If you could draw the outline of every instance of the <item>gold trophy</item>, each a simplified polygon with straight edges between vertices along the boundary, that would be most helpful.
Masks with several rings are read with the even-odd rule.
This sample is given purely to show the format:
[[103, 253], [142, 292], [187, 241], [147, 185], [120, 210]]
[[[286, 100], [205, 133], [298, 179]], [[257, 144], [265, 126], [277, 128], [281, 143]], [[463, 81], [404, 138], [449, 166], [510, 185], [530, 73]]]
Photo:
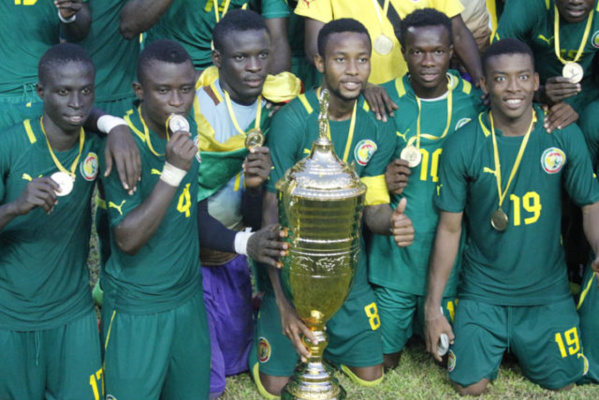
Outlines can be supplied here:
[[286, 400], [317, 400], [345, 399], [345, 391], [333, 376], [331, 367], [323, 363], [322, 356], [328, 342], [324, 329], [326, 323], [342, 305], [349, 293], [357, 264], [360, 245], [361, 218], [366, 188], [360, 181], [355, 171], [336, 156], [331, 141], [327, 138], [329, 93], [324, 89], [320, 98], [319, 137], [314, 143], [310, 155], [288, 170], [283, 178], [276, 185], [279, 192], [279, 217], [282, 228], [288, 228], [289, 255], [283, 258], [281, 278], [287, 297], [294, 306], [297, 314], [318, 339], [317, 343], [304, 340], [310, 351], [310, 355], [306, 363], [299, 362], [294, 374], [282, 392], [281, 399]]

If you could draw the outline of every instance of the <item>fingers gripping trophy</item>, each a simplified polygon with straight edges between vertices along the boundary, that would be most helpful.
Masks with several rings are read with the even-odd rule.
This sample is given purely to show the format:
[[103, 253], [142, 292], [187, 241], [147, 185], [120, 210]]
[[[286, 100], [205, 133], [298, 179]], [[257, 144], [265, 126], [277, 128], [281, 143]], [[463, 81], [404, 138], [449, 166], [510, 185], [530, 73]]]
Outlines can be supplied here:
[[279, 194], [279, 218], [282, 228], [288, 228], [290, 248], [289, 255], [283, 259], [281, 278], [288, 298], [295, 308], [298, 315], [318, 339], [317, 343], [305, 341], [311, 353], [306, 363], [298, 363], [294, 375], [282, 391], [282, 399], [345, 399], [345, 391], [333, 376], [331, 368], [323, 363], [322, 356], [328, 342], [324, 329], [326, 323], [342, 305], [349, 293], [357, 264], [360, 245], [361, 219], [366, 189], [353, 169], [335, 155], [332, 142], [327, 138], [329, 93], [323, 89], [320, 99], [319, 138], [313, 144], [310, 155], [288, 170], [283, 178], [276, 184]]

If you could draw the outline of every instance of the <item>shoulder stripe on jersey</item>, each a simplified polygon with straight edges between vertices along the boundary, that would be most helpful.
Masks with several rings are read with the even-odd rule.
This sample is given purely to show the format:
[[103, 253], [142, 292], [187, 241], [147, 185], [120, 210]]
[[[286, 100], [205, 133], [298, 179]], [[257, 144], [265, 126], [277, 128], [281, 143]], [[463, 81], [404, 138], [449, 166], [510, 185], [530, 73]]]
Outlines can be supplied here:
[[462, 89], [463, 93], [468, 94], [468, 96], [471, 92], [472, 87], [471, 83], [465, 80], [463, 80], [463, 87]]
[[313, 113], [313, 109], [309, 103], [305, 95], [306, 94], [302, 94], [298, 96], [299, 99], [308, 113], [309, 114]]
[[31, 123], [29, 119], [27, 119], [23, 121], [24, 126], [30, 142], [32, 144], [36, 143], [37, 140], [33, 131], [31, 127]]
[[491, 133], [487, 128], [483, 122], [483, 117], [485, 113], [486, 112], [481, 112], [479, 115], [479, 123], [482, 129], [485, 136], [485, 137], [489, 137], [489, 136]]
[[129, 126], [132, 131], [141, 139], [144, 144], [145, 142], [145, 134], [138, 130], [134, 125], [131, 120], [130, 116], [133, 114], [134, 110], [132, 109], [128, 111], [127, 111], [124, 117], [125, 120]]
[[598, 12], [599, 12], [599, 4], [598, 2], [595, 10]]
[[545, 0], [546, 5], [546, 9], [549, 10], [550, 8], [550, 0]]
[[579, 302], [577, 306], [577, 310], [581, 307], [591, 287], [591, 285], [594, 281], [596, 276], [597, 276], [597, 273], [593, 273], [587, 284], [580, 297]]
[[396, 89], [400, 98], [406, 94], [406, 92], [403, 81], [403, 77], [399, 77], [401, 78], [396, 78], [395, 83]]
[[365, 101], [364, 102], [362, 107], [364, 111], [369, 112], [370, 110], [369, 104]]

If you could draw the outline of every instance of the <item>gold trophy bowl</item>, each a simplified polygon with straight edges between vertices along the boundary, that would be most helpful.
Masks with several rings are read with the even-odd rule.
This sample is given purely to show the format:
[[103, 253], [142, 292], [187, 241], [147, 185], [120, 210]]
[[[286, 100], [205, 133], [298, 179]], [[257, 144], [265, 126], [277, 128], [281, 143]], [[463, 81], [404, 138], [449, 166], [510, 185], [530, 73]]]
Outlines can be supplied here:
[[297, 314], [318, 339], [317, 343], [305, 341], [311, 353], [306, 363], [299, 362], [294, 374], [280, 396], [284, 400], [328, 400], [345, 398], [345, 392], [332, 375], [332, 369], [323, 362], [322, 357], [327, 341], [324, 329], [326, 323], [342, 305], [350, 291], [360, 248], [360, 223], [366, 188], [360, 181], [355, 171], [336, 156], [331, 141], [327, 138], [328, 116], [328, 93], [325, 89], [321, 95], [319, 121], [320, 137], [314, 143], [310, 155], [288, 170], [276, 186], [279, 192], [279, 219], [282, 227], [288, 229], [289, 255], [283, 258], [281, 278], [284, 289]]

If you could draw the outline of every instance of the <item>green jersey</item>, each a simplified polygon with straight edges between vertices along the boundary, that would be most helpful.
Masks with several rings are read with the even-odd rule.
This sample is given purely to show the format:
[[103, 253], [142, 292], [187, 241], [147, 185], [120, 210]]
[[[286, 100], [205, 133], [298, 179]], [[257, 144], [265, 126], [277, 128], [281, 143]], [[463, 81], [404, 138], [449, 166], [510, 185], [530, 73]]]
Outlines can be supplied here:
[[[526, 43], [532, 48], [537, 71], [543, 84], [549, 77], [562, 76], [563, 63], [558, 59], [555, 50], [555, 37], [554, 22], [556, 10], [554, 6], [556, 0], [508, 0], [498, 25], [494, 40], [506, 38], [516, 38]], [[591, 66], [594, 55], [599, 49], [599, 2], [591, 12], [592, 20], [589, 33], [583, 48], [583, 52], [577, 62], [584, 68], [584, 79], [582, 83], [583, 93], [590, 85], [594, 91], [598, 90], [591, 78]], [[560, 53], [563, 60], [571, 61], [575, 59], [582, 42], [587, 24], [587, 20], [576, 23], [567, 23], [563, 18], [559, 18], [559, 37]]]
[[[91, 198], [98, 169], [99, 140], [97, 136], [85, 133], [81, 154], [79, 142], [70, 150], [53, 152], [59, 161], [67, 170], [74, 168], [75, 179], [72, 192], [58, 198], [58, 202], [51, 213], [46, 214], [42, 208], [36, 207], [27, 214], [14, 219], [0, 231], [0, 329], [27, 331], [54, 328], [75, 319], [92, 310], [92, 304], [87, 265], [91, 227]], [[0, 152], [0, 204], [6, 204], [17, 199], [32, 179], [50, 176], [59, 170], [52, 158], [39, 119], [27, 120], [2, 133], [2, 144]]]
[[[408, 293], [421, 296], [426, 294], [428, 263], [438, 221], [438, 211], [433, 204], [436, 188], [439, 161], [445, 141], [454, 134], [457, 129], [476, 117], [483, 108], [480, 91], [454, 73], [448, 73], [450, 90], [442, 98], [433, 100], [419, 99], [414, 92], [408, 76], [398, 78], [383, 85], [394, 102], [398, 105], [400, 112], [395, 113], [394, 119], [397, 131], [397, 149], [394, 157], [400, 158], [401, 151], [409, 145], [417, 146], [418, 136], [420, 136], [420, 152], [423, 160], [412, 171], [408, 184], [401, 195], [393, 195], [391, 201], [394, 208], [404, 196], [408, 205], [405, 213], [413, 222], [415, 233], [414, 243], [408, 247], [398, 247], [392, 237], [373, 235], [368, 251], [369, 269], [369, 279], [371, 283]], [[455, 268], [446, 287], [446, 296], [455, 295], [457, 284], [457, 268]], [[455, 266], [459, 266], [461, 257], [457, 257]], [[417, 132], [420, 124], [420, 135]]]
[[52, 46], [59, 43], [60, 23], [56, 7], [52, 1], [15, 0], [0, 2], [0, 55], [0, 98], [22, 96], [24, 92], [28, 92], [35, 97], [35, 84], [38, 79], [38, 66], [39, 58]]
[[[386, 167], [391, 160], [395, 149], [395, 139], [393, 124], [387, 124], [376, 121], [373, 115], [367, 111], [367, 107], [362, 98], [356, 104], [355, 129], [351, 133], [351, 120], [339, 121], [330, 121], [330, 135], [336, 154], [347, 163], [354, 163], [357, 174], [367, 187], [365, 206], [389, 203], [389, 197], [384, 178]], [[280, 110], [273, 118], [271, 129], [267, 144], [270, 149], [273, 166], [267, 185], [267, 191], [276, 192], [275, 183], [283, 177], [286, 171], [309, 154], [313, 142], [319, 137], [318, 120], [318, 100], [316, 91], [312, 90], [294, 100]], [[362, 238], [361, 254], [352, 292], [358, 293], [367, 283], [366, 259], [364, 255], [364, 242]]]
[[[160, 39], [172, 39], [184, 46], [191, 56], [194, 66], [198, 69], [204, 69], [212, 64], [211, 51], [212, 31], [217, 22], [229, 10], [247, 8], [248, 0], [216, 0], [217, 7], [215, 9], [215, 0], [174, 0], [158, 21], [149, 31], [146, 39], [148, 43]], [[262, 16], [267, 19], [288, 17], [289, 13], [286, 2], [282, 0], [262, 0]]]
[[120, 13], [126, 2], [125, 0], [104, 0], [90, 2], [92, 21], [89, 35], [80, 43], [88, 52], [96, 67], [96, 78], [95, 83], [96, 103], [118, 100], [126, 98], [133, 98], [134, 94], [131, 85], [136, 79], [137, 60], [140, 50], [139, 40], [125, 40], [119, 30]]
[[[105, 302], [109, 301], [112, 307], [130, 313], [162, 312], [173, 308], [185, 301], [201, 288], [196, 200], [199, 155], [193, 162], [188, 172], [180, 184], [158, 229], [143, 247], [134, 255], [127, 255], [119, 249], [111, 235], [111, 255], [103, 272], [102, 281]], [[122, 188], [118, 175], [113, 173], [107, 178], [103, 178], [108, 215], [111, 228], [116, 228], [130, 212], [137, 208], [149, 197], [161, 175], [165, 160], [164, 156], [167, 140], [147, 128], [140, 118], [139, 108], [129, 111], [125, 117], [134, 133], [139, 149], [143, 168], [141, 179], [134, 194], [130, 195]], [[188, 117], [191, 127], [190, 132], [197, 132], [195, 121]]]
[[[580, 206], [591, 204], [599, 200], [599, 185], [595, 179], [581, 132], [575, 124], [548, 134], [543, 127], [544, 117], [541, 109], [536, 109], [537, 121], [531, 133], [519, 167], [506, 193], [502, 208], [509, 218], [507, 229], [501, 233], [493, 229], [490, 222], [491, 216], [500, 207], [495, 168], [491, 129], [487, 113], [481, 113], [477, 120], [463, 127], [461, 131], [447, 140], [441, 160], [435, 203], [441, 210], [454, 213], [464, 212], [467, 227], [468, 243], [464, 252], [459, 297], [503, 306], [520, 306], [541, 305], [567, 298], [570, 294], [563, 251], [560, 238], [562, 188], [566, 190], [575, 203]], [[501, 189], [505, 189], [524, 137], [507, 137], [495, 130], [500, 161]]]

